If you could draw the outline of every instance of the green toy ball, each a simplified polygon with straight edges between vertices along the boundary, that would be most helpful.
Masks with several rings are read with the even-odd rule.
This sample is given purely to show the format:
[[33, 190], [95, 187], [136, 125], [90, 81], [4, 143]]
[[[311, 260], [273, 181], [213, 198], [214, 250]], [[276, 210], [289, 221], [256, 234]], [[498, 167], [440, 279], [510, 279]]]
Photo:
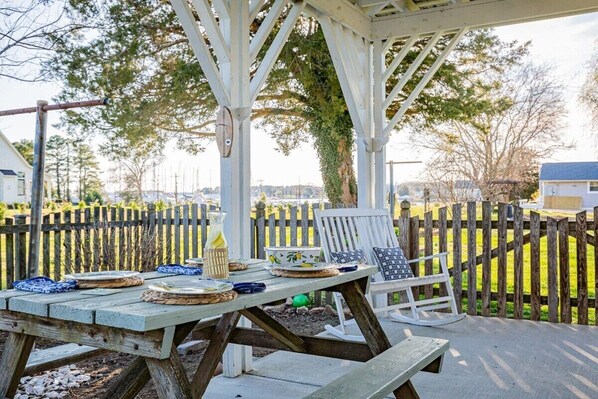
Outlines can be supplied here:
[[292, 301], [292, 305], [294, 308], [298, 308], [306, 306], [308, 306], [310, 302], [309, 298], [305, 295], [303, 294], [299, 294], [301, 295], [294, 296]]

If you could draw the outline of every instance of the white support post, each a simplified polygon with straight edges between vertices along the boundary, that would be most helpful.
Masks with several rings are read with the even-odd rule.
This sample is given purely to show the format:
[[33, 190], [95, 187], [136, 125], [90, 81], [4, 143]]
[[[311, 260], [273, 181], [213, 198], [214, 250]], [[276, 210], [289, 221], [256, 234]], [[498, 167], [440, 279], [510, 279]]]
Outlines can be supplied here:
[[386, 203], [385, 199], [386, 187], [386, 161], [385, 146], [387, 137], [384, 134], [384, 128], [386, 121], [386, 117], [383, 103], [386, 96], [386, 86], [383, 79], [383, 75], [385, 64], [385, 46], [383, 41], [376, 41], [373, 45], [373, 54], [371, 67], [373, 71], [373, 136], [374, 166], [374, 178], [375, 176], [374, 191], [375, 207], [381, 209], [385, 207]]
[[[247, 1], [234, 0], [229, 2], [229, 18], [221, 20], [220, 25], [231, 54], [231, 62], [220, 65], [225, 86], [230, 95], [234, 123], [233, 142], [230, 158], [221, 158], [220, 186], [221, 190], [221, 208], [228, 213], [224, 229], [225, 235], [228, 239], [230, 256], [238, 258], [248, 258], [250, 254], [250, 212], [251, 208], [250, 193], [250, 111], [252, 103], [250, 98], [249, 23], [249, 6]], [[252, 348], [232, 344], [227, 347], [223, 357], [223, 376], [228, 377], [235, 377], [251, 369]], [[246, 325], [246, 321], [242, 320], [238, 325]]]
[[[250, 243], [250, 210], [250, 122], [251, 108], [303, 9], [304, 2], [296, 0], [253, 77], [250, 76], [254, 59], [266, 41], [289, 0], [276, 0], [255, 38], [251, 39], [250, 26], [266, 2], [262, 0], [193, 0], [194, 5], [204, 30], [200, 29], [187, 0], [170, 0], [189, 39], [190, 44], [220, 105], [230, 107], [234, 123], [232, 150], [229, 158], [221, 158], [221, 208], [228, 213], [224, 228], [225, 234], [228, 239], [230, 256], [236, 258], [248, 258], [251, 252]], [[229, 345], [224, 355], [224, 376], [233, 377], [252, 369], [252, 347]], [[238, 325], [248, 327], [251, 323], [242, 317]], [[209, 41], [217, 61], [213, 57], [204, 35]]]
[[[373, 122], [373, 104], [371, 100], [373, 95], [373, 86], [374, 78], [372, 68], [368, 67], [372, 64], [373, 50], [373, 44], [367, 42], [366, 53], [367, 56], [364, 80], [365, 90], [366, 95], [364, 99], [367, 105], [365, 126], [364, 133], [365, 137], [364, 140], [356, 139], [357, 149], [357, 174], [358, 196], [358, 208], [374, 208], [374, 185], [375, 181], [374, 176], [374, 156], [370, 147], [372, 142], [374, 129]], [[366, 147], [366, 142], [371, 144]]]

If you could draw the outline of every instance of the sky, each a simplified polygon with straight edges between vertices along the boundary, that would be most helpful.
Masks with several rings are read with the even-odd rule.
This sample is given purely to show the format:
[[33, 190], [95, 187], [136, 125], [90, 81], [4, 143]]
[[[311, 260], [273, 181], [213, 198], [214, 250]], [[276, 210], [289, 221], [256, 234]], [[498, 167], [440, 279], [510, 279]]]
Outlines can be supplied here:
[[[559, 151], [549, 160], [554, 161], [585, 161], [598, 160], [598, 152], [591, 137], [588, 112], [578, 103], [578, 95], [587, 73], [587, 66], [598, 40], [598, 13], [582, 15], [495, 28], [497, 33], [502, 40], [532, 41], [531, 58], [535, 63], [546, 63], [555, 67], [555, 75], [564, 86], [568, 112], [562, 134], [565, 141], [576, 145], [573, 149]], [[252, 185], [322, 184], [317, 157], [312, 142], [306, 142], [286, 157], [276, 149], [276, 143], [263, 131], [253, 129], [251, 137], [251, 161]], [[195, 188], [219, 185], [219, 155], [215, 142], [208, 145], [205, 152], [192, 156], [169, 146], [166, 151], [166, 159], [156, 176], [159, 186], [168, 191], [174, 190], [174, 175], [178, 174], [179, 190], [188, 191]], [[38, 99], [50, 100], [61, 91], [59, 83], [26, 83], [0, 78], [0, 110], [33, 106]], [[387, 146], [387, 160], [402, 161], [422, 161], [422, 164], [400, 165], [395, 166], [395, 183], [420, 179], [430, 155], [412, 146], [403, 133], [394, 132]], [[33, 139], [35, 124], [34, 114], [0, 117], [0, 129], [12, 142], [25, 138]], [[48, 135], [60, 134], [59, 130], [51, 126], [59, 122], [59, 112], [50, 112], [48, 116], [49, 126]], [[108, 169], [110, 165], [107, 160], [102, 160], [101, 164], [104, 170], [103, 177], [105, 181], [110, 180]], [[106, 188], [109, 192], [119, 188], [109, 183]], [[148, 179], [153, 179], [153, 173], [149, 173]], [[184, 181], [186, 189], [181, 190]]]

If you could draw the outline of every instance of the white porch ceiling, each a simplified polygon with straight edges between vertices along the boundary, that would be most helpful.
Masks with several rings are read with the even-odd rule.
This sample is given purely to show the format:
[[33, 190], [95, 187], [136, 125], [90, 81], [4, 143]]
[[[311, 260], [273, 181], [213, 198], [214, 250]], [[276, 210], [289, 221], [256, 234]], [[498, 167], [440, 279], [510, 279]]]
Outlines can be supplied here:
[[305, 0], [308, 5], [307, 10], [313, 14], [326, 14], [365, 38], [372, 40], [380, 40], [426, 34], [440, 31], [457, 30], [464, 27], [477, 28], [498, 26], [592, 12], [598, 12], [598, 0], [324, 0]]

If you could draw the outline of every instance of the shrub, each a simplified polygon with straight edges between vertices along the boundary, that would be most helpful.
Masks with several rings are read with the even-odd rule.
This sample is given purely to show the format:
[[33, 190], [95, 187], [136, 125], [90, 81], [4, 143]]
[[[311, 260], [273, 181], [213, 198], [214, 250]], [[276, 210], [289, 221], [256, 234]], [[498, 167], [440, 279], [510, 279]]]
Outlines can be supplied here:
[[166, 210], [167, 206], [166, 202], [162, 200], [159, 200], [155, 202], [155, 210], [158, 211], [162, 211]]
[[49, 211], [54, 212], [57, 210], [57, 204], [53, 201], [48, 201], [46, 205], [46, 207]]
[[80, 201], [78, 204], [78, 208], [81, 210], [85, 209], [87, 206], [86, 202], [84, 201]]
[[73, 204], [69, 201], [62, 203], [62, 211], [65, 212], [72, 211], [74, 207], [73, 208]]
[[18, 208], [20, 214], [25, 214], [29, 208], [29, 204], [24, 202], [25, 203], [19, 203], [17, 207], [17, 210]]
[[4, 202], [0, 202], [0, 224], [3, 224], [4, 220], [6, 214], [7, 206]]

